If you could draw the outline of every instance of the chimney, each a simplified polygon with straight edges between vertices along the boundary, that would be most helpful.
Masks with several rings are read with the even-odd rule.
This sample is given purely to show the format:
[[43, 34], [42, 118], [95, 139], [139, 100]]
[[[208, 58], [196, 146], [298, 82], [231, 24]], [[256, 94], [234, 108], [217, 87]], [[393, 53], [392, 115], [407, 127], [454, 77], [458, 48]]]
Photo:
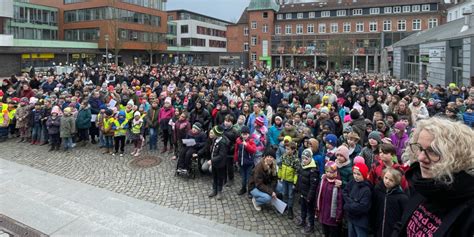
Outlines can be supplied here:
[[464, 24], [461, 29], [461, 32], [463, 32], [473, 27], [471, 20], [472, 16], [472, 14], [471, 9], [467, 9], [463, 14], [464, 18]]

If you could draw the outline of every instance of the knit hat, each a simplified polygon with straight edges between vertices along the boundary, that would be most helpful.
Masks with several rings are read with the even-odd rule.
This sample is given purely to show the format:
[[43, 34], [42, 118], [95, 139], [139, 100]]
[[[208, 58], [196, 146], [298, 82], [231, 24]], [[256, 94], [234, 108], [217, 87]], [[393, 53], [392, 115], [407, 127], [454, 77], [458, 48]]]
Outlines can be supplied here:
[[275, 153], [274, 149], [267, 149], [265, 152], [263, 157], [272, 156], [270, 157], [275, 158], [276, 156], [276, 151]]
[[337, 136], [333, 134], [328, 134], [325, 139], [326, 142], [330, 144], [334, 147], [338, 146], [337, 145]]
[[312, 150], [310, 148], [306, 148], [308, 149], [303, 150], [302, 155], [301, 154], [302, 159], [309, 158], [310, 160], [313, 156]]
[[51, 113], [55, 113], [59, 115], [61, 113], [59, 107], [58, 106], [54, 106], [52, 109]]
[[130, 99], [127, 104], [128, 105], [132, 105], [133, 107], [134, 103], [132, 99]]
[[113, 115], [113, 111], [111, 109], [107, 109], [105, 112], [106, 115], [108, 116], [112, 116]]
[[326, 89], [326, 91], [330, 90], [333, 91], [333, 87], [331, 86], [327, 86]]
[[353, 109], [352, 111], [351, 109], [350, 116], [352, 120], [354, 120], [358, 119], [360, 116], [360, 114], [358, 110], [357, 109]]
[[213, 132], [216, 136], [222, 136], [224, 131], [224, 129], [219, 125], [215, 126], [214, 126], [212, 130]]
[[195, 122], [192, 127], [193, 128], [199, 131], [203, 130], [202, 129], [202, 127], [201, 123], [197, 122]]
[[352, 170], [354, 171], [355, 169], [359, 170], [362, 175], [365, 181], [366, 179], [367, 181], [369, 170], [365, 163], [358, 163], [354, 165]]
[[120, 112], [119, 110], [118, 116], [126, 117], [126, 115], [125, 111], [121, 110]]
[[256, 118], [255, 123], [256, 125], [260, 126], [264, 126], [264, 120], [263, 116], [260, 116]]
[[337, 172], [337, 166], [335, 162], [333, 161], [328, 161], [327, 163], [326, 161], [325, 167], [325, 171], [328, 172], [332, 173]]
[[347, 160], [345, 161], [349, 160], [349, 150], [346, 146], [342, 145], [343, 146], [339, 146], [336, 152], [336, 155], [340, 154], [341, 155]]
[[250, 128], [247, 126], [242, 126], [241, 130], [241, 134], [245, 133], [249, 134], [250, 132]]
[[343, 129], [343, 133], [348, 133], [353, 132], [353, 130], [351, 126], [348, 126]]
[[292, 137], [290, 136], [285, 136], [284, 138], [284, 142], [288, 141], [289, 142], [290, 142], [292, 141]]
[[275, 122], [277, 120], [283, 121], [283, 120], [280, 116], [276, 116], [275, 118]]
[[323, 107], [320, 109], [320, 113], [324, 113], [329, 114], [329, 109], [327, 107]]
[[306, 104], [305, 106], [305, 110], [311, 110], [312, 108], [313, 107], [309, 104]]
[[380, 145], [382, 142], [381, 136], [380, 132], [376, 131], [373, 131], [368, 135], [368, 139], [372, 139], [376, 140]]
[[67, 114], [71, 113], [72, 111], [71, 107], [67, 107], [64, 109], [64, 113]]
[[395, 128], [401, 131], [405, 131], [406, 127], [406, 124], [405, 123], [400, 121], [400, 122], [395, 123], [394, 128]]
[[356, 156], [353, 161], [354, 164], [362, 163], [365, 164], [365, 159], [361, 156]]
[[134, 114], [134, 118], [136, 116], [141, 116], [141, 113], [138, 111], [137, 110]]
[[20, 103], [25, 103], [26, 105], [29, 101], [27, 97], [22, 97], [20, 101]]
[[171, 105], [172, 101], [171, 97], [166, 97], [165, 101], [163, 102], [166, 103], [170, 103]]

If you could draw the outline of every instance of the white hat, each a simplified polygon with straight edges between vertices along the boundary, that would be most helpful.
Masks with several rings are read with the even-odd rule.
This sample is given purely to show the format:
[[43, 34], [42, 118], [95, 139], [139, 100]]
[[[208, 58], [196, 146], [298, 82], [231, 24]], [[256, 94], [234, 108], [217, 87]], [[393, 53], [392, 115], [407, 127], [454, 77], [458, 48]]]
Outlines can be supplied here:
[[134, 114], [134, 116], [141, 116], [141, 113], [138, 111], [137, 110]]
[[171, 105], [172, 101], [171, 97], [166, 97], [165, 102], [166, 103], [170, 103]]

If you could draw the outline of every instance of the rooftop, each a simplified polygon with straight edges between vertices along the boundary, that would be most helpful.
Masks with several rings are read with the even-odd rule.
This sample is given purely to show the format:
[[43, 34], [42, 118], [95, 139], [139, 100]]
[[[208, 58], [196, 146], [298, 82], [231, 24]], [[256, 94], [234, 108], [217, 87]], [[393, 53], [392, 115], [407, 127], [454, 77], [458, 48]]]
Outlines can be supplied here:
[[276, 2], [275, 0], [251, 0], [247, 9], [247, 11], [267, 10], [272, 10], [277, 11], [279, 10], [279, 6]]
[[210, 19], [221, 22], [225, 24], [234, 24], [234, 23], [224, 20], [213, 17], [199, 13], [183, 9], [178, 9], [174, 10], [170, 10], [166, 11], [169, 13], [173, 12], [180, 13], [187, 13], [196, 15], [202, 17]]

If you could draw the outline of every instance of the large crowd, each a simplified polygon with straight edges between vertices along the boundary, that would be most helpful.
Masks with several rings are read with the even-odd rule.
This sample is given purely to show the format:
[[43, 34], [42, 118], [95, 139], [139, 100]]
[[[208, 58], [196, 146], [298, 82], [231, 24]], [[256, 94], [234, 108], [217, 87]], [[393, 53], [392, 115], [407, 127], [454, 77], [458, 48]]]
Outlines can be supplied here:
[[[224, 199], [223, 189], [238, 185], [237, 195], [244, 195], [252, 199], [253, 206], [258, 211], [279, 199], [284, 201], [286, 206], [284, 214], [307, 234], [314, 233], [318, 220], [325, 236], [367, 236], [370, 232], [377, 236], [473, 236], [474, 226], [474, 130], [474, 87], [458, 86], [452, 83], [447, 86], [429, 84], [426, 80], [418, 83], [393, 79], [388, 75], [331, 72], [323, 70], [267, 69], [233, 69], [176, 65], [132, 66], [112, 66], [108, 68], [89, 66], [77, 67], [70, 73], [56, 74], [53, 69], [44, 73], [31, 72], [3, 79], [0, 92], [0, 141], [15, 139], [20, 143], [49, 147], [50, 152], [91, 149], [91, 143], [103, 150], [103, 155], [128, 156], [124, 151], [130, 149], [130, 156], [140, 157], [144, 149], [157, 150], [160, 142], [161, 155], [169, 153], [176, 162], [176, 175], [187, 177], [198, 172], [212, 175], [212, 186], [209, 198]], [[294, 217], [293, 207], [300, 204], [301, 216]], [[241, 183], [234, 184], [236, 170], [241, 177]]]

